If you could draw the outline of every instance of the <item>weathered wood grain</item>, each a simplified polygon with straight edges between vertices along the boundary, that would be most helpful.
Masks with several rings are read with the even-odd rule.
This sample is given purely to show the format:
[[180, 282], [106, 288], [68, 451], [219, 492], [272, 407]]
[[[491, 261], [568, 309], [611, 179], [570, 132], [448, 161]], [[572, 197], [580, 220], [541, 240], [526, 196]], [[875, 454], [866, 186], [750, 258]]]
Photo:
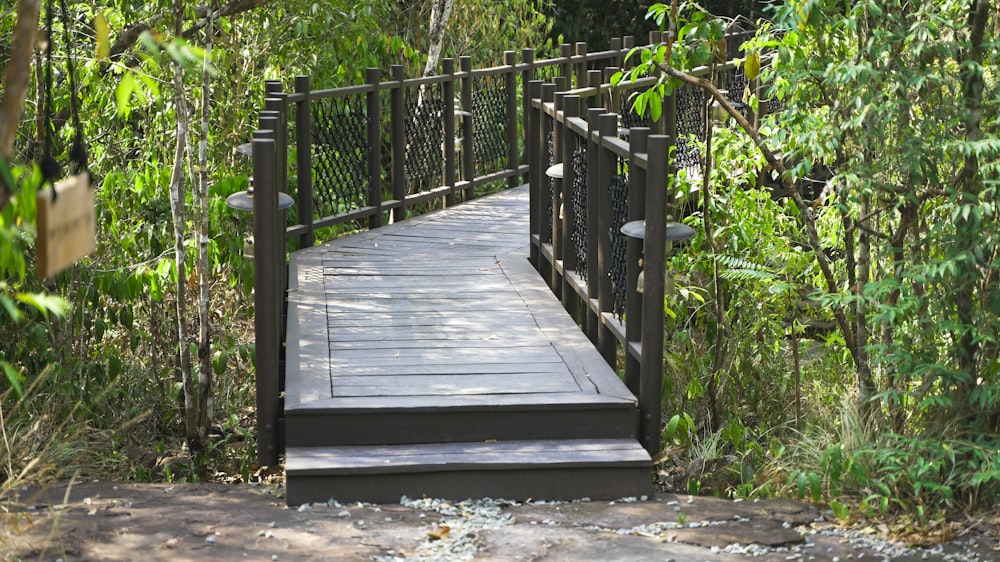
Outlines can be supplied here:
[[585, 489], [587, 495], [616, 497], [648, 490], [650, 458], [635, 440], [635, 400], [528, 263], [527, 189], [518, 189], [295, 252], [291, 257], [284, 403], [289, 503], [334, 497], [394, 501], [402, 494], [576, 497]]

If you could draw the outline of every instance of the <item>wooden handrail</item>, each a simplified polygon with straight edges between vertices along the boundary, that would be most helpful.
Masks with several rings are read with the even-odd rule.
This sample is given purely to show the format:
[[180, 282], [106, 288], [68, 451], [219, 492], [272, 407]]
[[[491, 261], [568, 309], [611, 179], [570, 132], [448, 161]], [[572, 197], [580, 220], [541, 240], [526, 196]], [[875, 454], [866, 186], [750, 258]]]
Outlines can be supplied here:
[[[530, 186], [530, 260], [564, 302], [610, 364], [616, 367], [617, 347], [626, 349], [626, 378], [640, 402], [642, 421], [636, 433], [650, 450], [658, 441], [652, 423], [659, 423], [649, 372], [655, 359], [649, 337], [641, 337], [614, 315], [610, 272], [612, 215], [608, 186], [624, 161], [631, 170], [644, 170], [650, 184], [664, 179], [657, 166], [667, 160], [667, 152], [643, 151], [619, 135], [618, 116], [609, 105], [612, 92], [654, 85], [656, 77], [613, 88], [606, 80], [610, 69], [621, 67], [635, 40], [630, 37], [613, 41], [609, 50], [591, 53], [584, 43], [562, 45], [560, 58], [536, 60], [532, 49], [504, 53], [504, 65], [474, 69], [469, 58], [443, 60], [440, 75], [405, 79], [402, 65], [392, 66], [387, 80], [377, 68], [366, 70], [366, 83], [340, 88], [314, 90], [309, 77], [297, 76], [293, 93], [283, 91], [279, 81], [265, 83], [266, 98], [254, 144], [254, 182], [262, 200], [255, 221], [257, 283], [255, 287], [258, 389], [258, 455], [260, 464], [274, 464], [280, 451], [283, 319], [286, 286], [286, 238], [295, 238], [298, 249], [314, 245], [317, 229], [357, 221], [377, 229], [389, 214], [393, 222], [402, 221], [415, 205], [441, 200], [449, 205], [473, 198], [477, 187], [500, 181], [513, 188], [526, 178]], [[422, 191], [411, 194], [406, 159], [413, 145], [407, 137], [407, 93], [424, 103], [426, 92], [440, 89], [440, 138], [431, 137], [432, 166], [440, 162], [439, 177], [423, 183]], [[576, 171], [570, 168], [575, 155], [581, 150], [587, 154], [587, 215], [578, 217], [570, 202]], [[502, 90], [502, 115], [477, 115], [475, 83], [484, 80]], [[501, 131], [503, 149], [489, 168], [477, 169], [477, 141], [484, 130]], [[579, 273], [568, 223], [587, 222], [586, 275]], [[341, 118], [357, 137], [354, 146], [339, 144], [343, 137], [330, 138], [329, 121]], [[296, 200], [293, 225], [277, 210], [277, 192], [289, 192]], [[565, 177], [550, 189], [544, 171], [553, 162], [565, 162]], [[332, 179], [317, 172], [316, 161], [324, 159], [325, 166], [358, 165]], [[339, 187], [349, 192], [349, 201], [314, 201], [318, 186], [340, 198]], [[642, 316], [643, 324], [655, 321], [648, 305], [627, 315], [626, 322]], [[547, 83], [535, 77], [559, 68], [559, 75]], [[676, 139], [670, 109], [663, 128]], [[631, 140], [652, 133], [631, 129]], [[553, 133], [554, 161], [549, 160], [548, 146]], [[633, 261], [636, 245], [629, 244], [629, 262]], [[317, 143], [316, 134], [327, 135], [326, 143]], [[627, 270], [630, 286], [637, 271]], [[668, 146], [659, 139], [650, 146]], [[361, 180], [365, 185], [342, 185]], [[326, 107], [320, 120], [317, 108]]]

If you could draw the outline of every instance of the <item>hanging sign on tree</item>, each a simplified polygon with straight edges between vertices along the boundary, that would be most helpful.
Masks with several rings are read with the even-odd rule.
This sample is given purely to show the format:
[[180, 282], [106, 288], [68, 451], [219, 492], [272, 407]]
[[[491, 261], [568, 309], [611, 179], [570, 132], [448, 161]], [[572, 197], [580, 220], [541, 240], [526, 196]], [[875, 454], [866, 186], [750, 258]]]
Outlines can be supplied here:
[[52, 277], [79, 259], [94, 252], [96, 248], [95, 239], [96, 224], [94, 198], [94, 191], [91, 187], [88, 173], [84, 172], [66, 178], [55, 183], [52, 189], [39, 191], [36, 196], [37, 212], [37, 228], [38, 274], [43, 277]]

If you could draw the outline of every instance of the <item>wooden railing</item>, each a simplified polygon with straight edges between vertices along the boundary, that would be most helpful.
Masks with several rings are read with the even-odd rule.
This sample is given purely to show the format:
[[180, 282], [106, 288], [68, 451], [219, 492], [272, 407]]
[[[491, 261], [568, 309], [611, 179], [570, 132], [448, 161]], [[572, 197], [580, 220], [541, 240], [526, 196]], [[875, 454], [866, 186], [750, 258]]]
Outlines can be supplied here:
[[[448, 205], [473, 198], [477, 187], [499, 183], [513, 188], [534, 172], [524, 153], [531, 141], [521, 119], [534, 109], [524, 86], [538, 78], [565, 84], [599, 84], [599, 69], [620, 65], [634, 42], [631, 38], [613, 41], [609, 50], [589, 54], [584, 43], [561, 45], [561, 57], [535, 61], [533, 49], [522, 50], [519, 63], [515, 51], [505, 52], [503, 66], [473, 70], [470, 58], [444, 59], [439, 76], [404, 80], [402, 66], [393, 66], [386, 81], [377, 69], [368, 69], [366, 84], [327, 90], [314, 90], [308, 76], [296, 77], [293, 92], [285, 92], [280, 81], [266, 82], [266, 99], [252, 143], [254, 196], [256, 372], [259, 464], [276, 465], [282, 446], [281, 394], [284, 387], [283, 350], [284, 346], [287, 242], [293, 239], [298, 249], [313, 246], [321, 229], [350, 223], [350, 228], [377, 228], [387, 221], [401, 222], [416, 205], [438, 200]], [[286, 215], [278, 209], [278, 191], [290, 194], [296, 202]]]
[[[694, 137], [701, 140], [706, 127], [708, 97], [699, 89], [684, 85], [664, 100], [664, 112], [659, 122], [627, 126], [644, 121], [620, 103], [634, 91], [656, 84], [656, 78], [642, 79], [613, 89], [606, 79], [619, 69], [610, 68], [576, 76], [575, 85], [566, 78], [528, 81], [529, 112], [526, 125], [529, 160], [531, 261], [610, 365], [618, 369], [620, 356], [624, 356], [624, 381], [639, 402], [638, 439], [652, 456], [659, 452], [662, 411], [665, 273], [668, 244], [665, 236], [668, 220], [677, 220], [668, 191], [678, 168], [686, 168], [689, 177], [699, 177], [704, 158]], [[715, 68], [717, 81], [741, 95], [749, 85], [733, 60], [742, 41], [735, 35], [729, 38], [730, 61]], [[624, 223], [645, 220], [644, 238], [627, 237], [620, 231]], [[692, 71], [695, 76], [709, 76], [714, 70], [707, 67]], [[642, 269], [645, 289], [636, 290]]]
[[[309, 77], [296, 77], [294, 92], [284, 92], [280, 82], [266, 83], [267, 97], [253, 138], [256, 366], [258, 463], [276, 465], [282, 446], [282, 405], [288, 239], [301, 249], [314, 245], [319, 229], [351, 222], [354, 228], [372, 228], [406, 219], [412, 207], [438, 199], [449, 205], [473, 198], [477, 187], [500, 182], [511, 188], [527, 179], [530, 186], [530, 259], [613, 368], [624, 354], [624, 379], [639, 401], [638, 439], [653, 455], [657, 452], [661, 427], [664, 276], [646, 274], [644, 292], [636, 292], [640, 255], [646, 272], [664, 272], [666, 245], [664, 234], [670, 204], [666, 188], [677, 167], [696, 175], [701, 158], [691, 138], [704, 130], [705, 99], [701, 91], [685, 85], [667, 99], [661, 122], [650, 124], [622, 107], [629, 90], [613, 90], [607, 80], [622, 64], [634, 41], [627, 37], [601, 52], [588, 54], [585, 43], [561, 45], [561, 57], [536, 61], [532, 49], [505, 53], [503, 66], [474, 70], [469, 58], [443, 60], [441, 75], [404, 80], [401, 66], [392, 66], [389, 81], [370, 68], [366, 84], [329, 90], [313, 90]], [[741, 93], [745, 83], [734, 63], [722, 65], [724, 85]], [[626, 238], [619, 232], [622, 222], [645, 219], [645, 239]], [[278, 191], [290, 193], [297, 202], [287, 215], [278, 209]], [[545, 170], [562, 163], [562, 177], [550, 181]], [[731, 59], [741, 42], [738, 36], [728, 40]], [[651, 86], [654, 78], [630, 83], [631, 89]], [[660, 37], [652, 33], [650, 44], [659, 44]]]

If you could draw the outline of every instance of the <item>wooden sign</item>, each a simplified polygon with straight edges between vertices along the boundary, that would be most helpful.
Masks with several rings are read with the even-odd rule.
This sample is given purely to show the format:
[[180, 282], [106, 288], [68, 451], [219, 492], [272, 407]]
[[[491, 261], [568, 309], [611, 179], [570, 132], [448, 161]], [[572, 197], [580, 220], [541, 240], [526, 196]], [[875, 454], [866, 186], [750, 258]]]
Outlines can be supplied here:
[[52, 277], [82, 257], [96, 251], [95, 236], [96, 224], [94, 192], [89, 183], [89, 175], [85, 173], [68, 177], [56, 183], [52, 190], [39, 191], [36, 196], [37, 212], [37, 223], [38, 275], [45, 277]]

